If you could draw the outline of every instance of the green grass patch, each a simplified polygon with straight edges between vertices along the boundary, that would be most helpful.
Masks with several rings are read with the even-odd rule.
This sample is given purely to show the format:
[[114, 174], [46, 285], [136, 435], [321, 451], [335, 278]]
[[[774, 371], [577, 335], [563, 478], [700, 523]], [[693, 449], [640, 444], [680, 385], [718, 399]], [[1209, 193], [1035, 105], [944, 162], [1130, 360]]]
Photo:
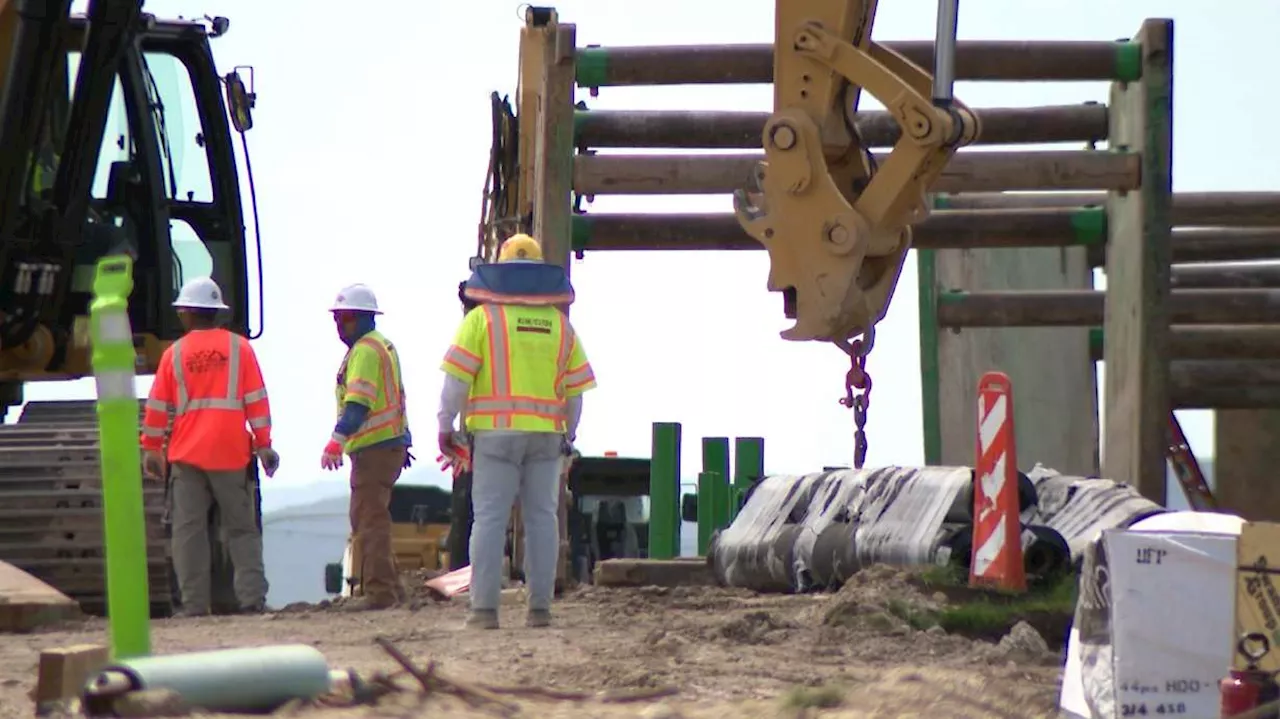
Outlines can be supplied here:
[[923, 609], [900, 600], [890, 600], [886, 609], [919, 631], [937, 626], [949, 632], [974, 638], [999, 639], [1019, 621], [1026, 621], [1038, 630], [1051, 646], [1064, 644], [1074, 611], [1078, 579], [1073, 572], [1031, 586], [1026, 593], [1013, 593], [991, 588], [973, 588], [968, 586], [967, 574], [955, 567], [928, 567], [913, 575], [911, 582], [926, 594], [942, 593], [946, 598], [946, 604], [936, 611]]
[[793, 687], [782, 696], [782, 703], [785, 708], [794, 710], [835, 708], [841, 706], [844, 700], [845, 691], [839, 687], [827, 685], [816, 687]]

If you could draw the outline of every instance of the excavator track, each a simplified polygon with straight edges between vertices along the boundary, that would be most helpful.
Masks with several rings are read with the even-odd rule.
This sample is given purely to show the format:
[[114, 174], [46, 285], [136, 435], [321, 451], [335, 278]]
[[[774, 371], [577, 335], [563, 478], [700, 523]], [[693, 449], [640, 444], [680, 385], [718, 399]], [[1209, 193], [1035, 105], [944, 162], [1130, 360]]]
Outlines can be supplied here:
[[[94, 401], [28, 402], [16, 424], [0, 425], [0, 560], [22, 569], [79, 602], [84, 613], [103, 615], [106, 610], [105, 548], [102, 509], [102, 481], [98, 433]], [[165, 483], [148, 481], [143, 488], [149, 584], [152, 616], [168, 616], [173, 610], [169, 550], [166, 538]]]

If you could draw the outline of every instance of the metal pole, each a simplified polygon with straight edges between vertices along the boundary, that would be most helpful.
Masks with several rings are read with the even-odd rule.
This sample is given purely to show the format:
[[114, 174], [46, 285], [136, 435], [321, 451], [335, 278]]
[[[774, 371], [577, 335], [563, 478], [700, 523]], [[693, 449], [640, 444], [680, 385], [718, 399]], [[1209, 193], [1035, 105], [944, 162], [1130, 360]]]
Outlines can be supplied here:
[[652, 428], [652, 450], [650, 472], [650, 497], [648, 557], [652, 559], [671, 559], [678, 556], [680, 548], [680, 463], [681, 425], [677, 423], [653, 423]]
[[147, 552], [139, 438], [139, 416], [135, 385], [135, 352], [128, 314], [128, 298], [133, 288], [132, 259], [124, 254], [99, 259], [93, 286], [94, 297], [90, 308], [93, 366], [97, 393], [96, 407], [100, 437], [107, 596], [110, 641], [113, 659], [125, 659], [150, 655], [150, 609]]
[[934, 58], [933, 104], [945, 108], [952, 105], [955, 76], [955, 62], [958, 19], [958, 0], [938, 0], [936, 35]]

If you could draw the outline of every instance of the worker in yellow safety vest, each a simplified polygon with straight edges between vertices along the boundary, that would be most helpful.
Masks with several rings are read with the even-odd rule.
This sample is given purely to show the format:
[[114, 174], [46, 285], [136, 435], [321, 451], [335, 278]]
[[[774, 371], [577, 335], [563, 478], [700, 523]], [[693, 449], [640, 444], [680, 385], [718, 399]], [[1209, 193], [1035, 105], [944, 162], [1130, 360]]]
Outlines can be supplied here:
[[351, 458], [349, 518], [353, 537], [359, 537], [361, 561], [357, 569], [363, 596], [342, 608], [357, 610], [374, 610], [392, 607], [403, 597], [392, 547], [390, 505], [392, 490], [403, 469], [408, 467], [413, 457], [408, 451], [412, 444], [407, 418], [400, 362], [395, 346], [376, 329], [375, 317], [381, 314], [374, 294], [366, 285], [356, 284], [342, 289], [331, 309], [340, 339], [349, 347], [337, 374], [336, 394], [339, 419], [322, 454], [321, 467], [332, 471], [342, 466], [344, 453]]
[[478, 265], [466, 285], [465, 296], [481, 305], [468, 311], [441, 365], [445, 375], [438, 426], [440, 449], [447, 456], [454, 448], [454, 418], [465, 412], [465, 431], [471, 435], [473, 524], [470, 540], [471, 575], [469, 628], [496, 629], [507, 526], [515, 499], [520, 498], [526, 548], [524, 570], [528, 591], [527, 627], [549, 626], [560, 542], [557, 515], [562, 467], [575, 439], [581, 413], [583, 394], [597, 384], [581, 342], [565, 314], [556, 307], [573, 301], [573, 291], [562, 268], [542, 262], [541, 246], [528, 235], [516, 234], [501, 246], [497, 263]]

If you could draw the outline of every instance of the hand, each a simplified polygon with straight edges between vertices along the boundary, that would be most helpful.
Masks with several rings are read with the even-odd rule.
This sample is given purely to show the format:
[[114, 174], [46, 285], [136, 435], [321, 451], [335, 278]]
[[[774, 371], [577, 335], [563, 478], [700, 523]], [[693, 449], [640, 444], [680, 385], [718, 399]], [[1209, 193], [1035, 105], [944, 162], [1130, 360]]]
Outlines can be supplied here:
[[340, 468], [343, 464], [343, 453], [342, 446], [335, 440], [331, 439], [324, 449], [322, 454], [321, 463], [322, 468], [332, 471]]
[[453, 440], [453, 431], [443, 431], [438, 433], [438, 447], [440, 452], [443, 457], [451, 457], [456, 454], [456, 446]]
[[142, 459], [142, 469], [144, 477], [154, 480], [164, 480], [167, 469], [167, 464], [164, 457], [161, 453], [152, 451], [144, 451]]
[[277, 452], [271, 447], [264, 447], [257, 450], [256, 454], [262, 463], [263, 470], [268, 478], [273, 477], [279, 466], [280, 458]]

